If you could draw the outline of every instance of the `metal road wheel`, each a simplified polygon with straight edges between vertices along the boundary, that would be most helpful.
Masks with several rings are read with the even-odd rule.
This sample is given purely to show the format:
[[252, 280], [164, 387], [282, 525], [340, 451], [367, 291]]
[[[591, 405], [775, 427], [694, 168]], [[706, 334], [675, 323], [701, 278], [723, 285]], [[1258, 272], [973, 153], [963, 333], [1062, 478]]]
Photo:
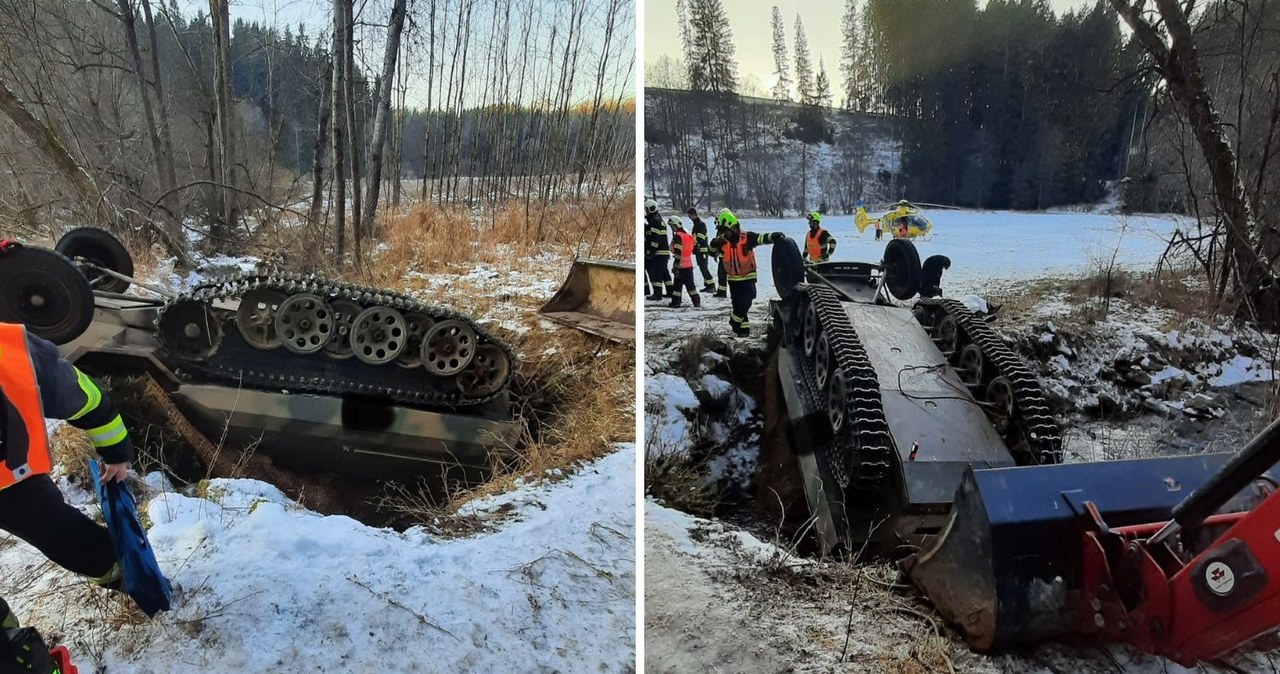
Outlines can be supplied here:
[[458, 388], [465, 395], [478, 397], [493, 394], [505, 385], [510, 373], [511, 364], [507, 354], [502, 348], [492, 344], [484, 344], [476, 348], [472, 361], [458, 376], [456, 380]]
[[24, 324], [32, 333], [57, 344], [64, 344], [77, 338], [90, 326], [95, 312], [93, 292], [86, 277], [62, 254], [43, 248], [23, 246], [0, 255], [0, 322]]
[[804, 351], [805, 355], [813, 358], [817, 343], [820, 330], [815, 303], [809, 302], [804, 310], [802, 336]]
[[167, 350], [175, 356], [188, 360], [204, 360], [215, 354], [224, 334], [223, 329], [217, 316], [208, 304], [195, 300], [182, 300], [170, 305], [163, 313], [160, 323], [160, 340]]
[[397, 357], [405, 347], [408, 327], [404, 317], [399, 311], [389, 307], [375, 306], [364, 310], [353, 322], [351, 330], [351, 342], [356, 357], [363, 362], [372, 365], [379, 365], [389, 362]]
[[831, 351], [828, 336], [824, 333], [818, 336], [814, 357], [814, 364], [817, 387], [821, 390], [825, 387], [834, 365], [831, 355]]
[[828, 402], [828, 414], [834, 436], [839, 436], [846, 422], [845, 415], [847, 400], [847, 389], [843, 371], [837, 368], [831, 373], [829, 386], [827, 390]]
[[334, 322], [333, 312], [321, 296], [309, 293], [303, 293], [290, 296], [280, 304], [276, 314], [274, 328], [286, 349], [294, 353], [306, 355], [318, 352], [324, 348], [333, 334]]
[[981, 384], [983, 377], [983, 369], [984, 363], [982, 351], [977, 344], [969, 343], [961, 351], [956, 368], [963, 383], [970, 387], [976, 387]]
[[236, 317], [237, 328], [247, 343], [256, 348], [263, 350], [273, 350], [281, 345], [281, 340], [276, 332], [275, 325], [276, 312], [288, 296], [283, 292], [270, 289], [259, 288], [250, 290], [242, 296]]
[[336, 360], [343, 360], [351, 358], [354, 354], [351, 342], [351, 328], [356, 317], [363, 311], [363, 307], [351, 300], [339, 299], [329, 303], [334, 320], [332, 335], [324, 348], [325, 355]]
[[994, 427], [1002, 435], [1008, 432], [1011, 426], [1014, 415], [1014, 394], [1011, 383], [1005, 376], [998, 376], [991, 381], [986, 388], [985, 401], [988, 405], [988, 410]]
[[932, 338], [939, 349], [946, 357], [951, 358], [955, 353], [959, 340], [959, 324], [956, 318], [948, 314], [943, 316], [934, 328]]
[[408, 334], [405, 347], [396, 360], [397, 365], [407, 368], [415, 368], [422, 365], [422, 342], [427, 332], [435, 323], [434, 319], [425, 312], [406, 312], [404, 316], [408, 326]]
[[422, 343], [421, 359], [428, 372], [437, 376], [452, 376], [460, 372], [471, 362], [476, 352], [476, 334], [473, 328], [462, 320], [450, 319], [435, 324], [426, 334]]

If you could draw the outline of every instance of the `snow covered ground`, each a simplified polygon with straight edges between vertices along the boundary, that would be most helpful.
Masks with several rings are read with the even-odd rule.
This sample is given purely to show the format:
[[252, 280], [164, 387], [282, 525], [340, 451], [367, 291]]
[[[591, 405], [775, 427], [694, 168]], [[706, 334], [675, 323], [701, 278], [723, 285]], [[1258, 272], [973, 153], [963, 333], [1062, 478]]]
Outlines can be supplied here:
[[[793, 546], [748, 513], [733, 512], [726, 520], [696, 518], [650, 500], [645, 506], [646, 660], [648, 671], [895, 672], [1033, 673], [1037, 674], [1125, 672], [1172, 674], [1233, 671], [1210, 665], [1191, 670], [1120, 646], [1062, 642], [995, 657], [974, 655], [914, 589], [884, 589], [899, 579], [888, 566], [853, 567], [842, 562], [797, 559], [788, 552]], [[1175, 418], [1194, 397], [1229, 399], [1232, 408], [1258, 409], [1238, 402], [1224, 387], [1273, 377], [1264, 346], [1275, 337], [1172, 316], [1173, 312], [1114, 301], [1110, 315], [1085, 336], [1064, 329], [1075, 307], [1066, 292], [1044, 296], [1022, 319], [1020, 339], [1039, 339], [1056, 324], [1046, 343], [1046, 376], [1064, 385], [1065, 397], [1083, 404], [1122, 387], [1140, 413], [1174, 425], [1141, 405], [1143, 396], [1156, 399]], [[1096, 213], [1027, 213], [931, 210], [936, 230], [930, 240], [916, 243], [922, 258], [941, 253], [953, 261], [943, 278], [944, 294], [981, 304], [984, 297], [1012, 298], [1031, 280], [1084, 276], [1113, 257], [1119, 269], [1150, 271], [1175, 228], [1191, 224], [1179, 216], [1119, 216]], [[745, 395], [735, 386], [730, 394], [713, 394], [726, 354], [760, 353], [768, 323], [767, 300], [778, 298], [771, 274], [770, 246], [757, 249], [761, 274], [758, 297], [751, 314], [754, 335], [747, 340], [733, 338], [728, 326], [729, 300], [705, 297], [702, 309], [646, 304], [646, 430], [672, 452], [698, 444], [703, 476], [720, 484], [751, 479], [744, 471], [722, 471], [716, 461], [736, 461], [754, 449], [736, 441], [705, 449], [707, 419], [760, 427], [759, 409], [747, 406], [709, 413], [709, 402]], [[1119, 458], [1112, 449], [1125, 444], [1153, 451], [1152, 428], [1145, 426], [1126, 440], [1124, 422], [1106, 427], [1107, 437], [1068, 437], [1075, 461]], [[886, 241], [875, 242], [872, 230], [858, 236], [850, 218], [828, 217], [822, 224], [840, 240], [835, 260], [878, 261]], [[747, 219], [742, 227], [753, 232], [782, 231], [799, 242], [808, 228], [802, 220]], [[1274, 672], [1278, 656], [1263, 651], [1232, 658], [1236, 671]], [[692, 364], [685, 347], [697, 339], [701, 361]], [[1117, 361], [1132, 358], [1134, 371], [1117, 372]], [[1221, 442], [1225, 435], [1208, 430], [1206, 443]]]
[[[1013, 295], [1019, 282], [1050, 276], [1085, 274], [1098, 260], [1109, 260], [1114, 251], [1118, 268], [1149, 269], [1165, 250], [1165, 243], [1175, 228], [1191, 224], [1184, 217], [1157, 215], [1123, 216], [1087, 213], [1039, 213], [954, 210], [927, 210], [935, 226], [930, 240], [915, 242], [922, 259], [939, 253], [950, 258], [952, 265], [942, 278], [946, 295], [991, 294], [992, 288]], [[706, 329], [728, 335], [729, 300], [706, 297], [702, 310], [690, 308], [670, 309], [652, 302], [646, 305], [645, 334], [685, 334]], [[826, 217], [821, 224], [839, 240], [833, 260], [879, 262], [888, 238], [876, 243], [872, 228], [859, 235], [850, 216]], [[760, 334], [767, 322], [767, 299], [777, 299], [771, 275], [771, 246], [757, 248], [757, 262], [761, 271], [757, 300], [750, 315], [753, 325]], [[809, 227], [802, 218], [782, 220], [743, 219], [743, 229], [754, 232], [783, 232], [801, 244]]]
[[894, 674], [946, 672], [969, 674], [1226, 674], [1276, 672], [1276, 656], [1257, 652], [1233, 659], [1234, 670], [1207, 664], [1191, 669], [1117, 644], [1055, 642], [999, 656], [975, 655], [949, 629], [921, 618], [931, 612], [927, 604], [907, 588], [891, 588], [897, 574], [889, 566], [852, 567], [843, 562], [807, 560], [790, 554], [786, 541], [768, 542], [719, 521], [696, 518], [650, 501], [645, 504], [645, 606], [646, 671], [656, 674], [682, 674], [686, 672], [784, 672], [810, 674]]
[[[346, 517], [320, 515], [300, 508], [272, 486], [253, 480], [212, 480], [202, 498], [165, 489], [151, 496], [147, 509], [151, 540], [162, 569], [178, 588], [173, 609], [153, 620], [120, 618], [123, 600], [49, 564], [36, 550], [10, 537], [0, 539], [0, 591], [23, 620], [68, 643], [84, 671], [148, 674], [286, 671], [325, 672], [634, 672], [635, 450], [629, 443], [562, 480], [540, 481], [466, 506], [471, 514], [501, 519], [493, 531], [468, 538], [443, 539], [416, 528], [402, 533], [369, 527]], [[63, 483], [71, 501], [88, 512], [97, 510], [89, 493]]]

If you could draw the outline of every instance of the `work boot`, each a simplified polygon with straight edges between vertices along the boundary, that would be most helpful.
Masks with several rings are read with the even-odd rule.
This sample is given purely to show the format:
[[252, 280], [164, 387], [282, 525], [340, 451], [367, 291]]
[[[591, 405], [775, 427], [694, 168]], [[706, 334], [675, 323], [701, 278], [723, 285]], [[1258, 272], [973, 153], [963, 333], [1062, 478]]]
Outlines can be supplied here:
[[719, 298], [728, 298], [727, 290], [720, 289], [714, 293], [714, 297]]
[[709, 293], [713, 293], [717, 292], [717, 288], [715, 283], [706, 283], [703, 288], [703, 292]]
[[677, 308], [681, 306], [681, 296], [673, 296], [669, 302], [668, 306], [672, 308]]
[[691, 297], [692, 301], [692, 305], [696, 308], [700, 308], [701, 304], [701, 299], [700, 295], [695, 295]]
[[124, 582], [121, 562], [117, 561], [107, 573], [91, 580], [92, 584], [108, 589], [124, 592]]
[[659, 293], [655, 293], [647, 297], [648, 301], [660, 301], [665, 299], [665, 295]]

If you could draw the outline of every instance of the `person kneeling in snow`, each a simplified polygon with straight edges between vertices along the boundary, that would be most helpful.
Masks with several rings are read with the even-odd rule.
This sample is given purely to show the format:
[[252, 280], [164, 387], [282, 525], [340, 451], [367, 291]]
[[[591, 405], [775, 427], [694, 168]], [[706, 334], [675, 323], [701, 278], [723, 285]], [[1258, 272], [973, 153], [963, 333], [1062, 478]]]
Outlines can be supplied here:
[[133, 454], [130, 437], [115, 407], [92, 379], [61, 357], [52, 343], [28, 333], [23, 325], [0, 323], [0, 459], [0, 527], [36, 547], [49, 559], [68, 570], [92, 578], [95, 584], [116, 588], [122, 580], [122, 569], [107, 529], [67, 503], [49, 475], [53, 464], [44, 418], [61, 419], [87, 432], [102, 461], [102, 481], [120, 481], [126, 477]]
[[721, 211], [716, 220], [717, 227], [724, 232], [711, 242], [711, 247], [719, 251], [720, 263], [725, 270], [731, 303], [730, 325], [736, 335], [748, 336], [750, 332], [749, 309], [756, 296], [757, 268], [754, 250], [757, 246], [772, 244], [786, 237], [780, 232], [761, 234], [741, 230], [739, 221], [731, 211], [727, 209]]

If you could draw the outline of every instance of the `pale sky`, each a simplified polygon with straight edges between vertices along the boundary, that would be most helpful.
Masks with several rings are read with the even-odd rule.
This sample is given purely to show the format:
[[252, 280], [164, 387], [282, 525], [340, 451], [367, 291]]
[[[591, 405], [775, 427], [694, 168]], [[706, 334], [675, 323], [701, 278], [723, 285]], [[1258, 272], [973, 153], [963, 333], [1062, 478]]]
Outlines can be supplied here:
[[[816, 77], [820, 57], [824, 60], [832, 86], [833, 101], [839, 105], [840, 78], [838, 74], [844, 0], [722, 0], [733, 34], [740, 83], [747, 74], [756, 74], [766, 92], [771, 88], [774, 78], [771, 17], [773, 5], [780, 8], [785, 27], [789, 60], [794, 58], [795, 15], [799, 13], [809, 42]], [[676, 21], [676, 0], [646, 0], [644, 11], [644, 61], [651, 64], [663, 53], [678, 59], [682, 48]], [[1049, 4], [1056, 14], [1091, 6], [1095, 0], [1049, 0]], [[986, 0], [979, 0], [981, 6]]]

